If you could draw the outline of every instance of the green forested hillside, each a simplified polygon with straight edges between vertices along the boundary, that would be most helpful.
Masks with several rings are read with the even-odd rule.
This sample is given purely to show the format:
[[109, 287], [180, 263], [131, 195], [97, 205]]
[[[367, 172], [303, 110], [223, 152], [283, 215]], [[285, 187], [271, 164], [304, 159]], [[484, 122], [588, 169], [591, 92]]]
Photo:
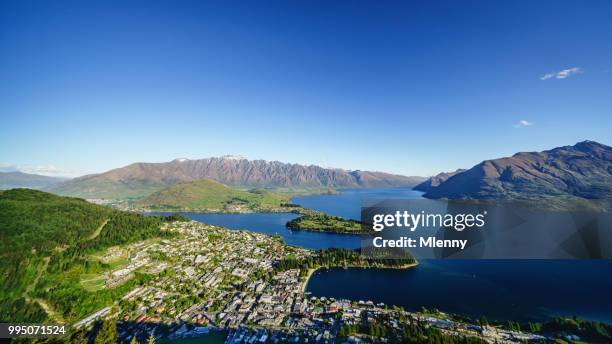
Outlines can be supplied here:
[[43, 298], [61, 317], [74, 318], [92, 310], [110, 299], [109, 291], [89, 293], [78, 285], [78, 274], [99, 270], [103, 267], [89, 262], [85, 263], [85, 255], [111, 246], [169, 234], [158, 230], [165, 219], [160, 217], [146, 217], [139, 214], [117, 211], [101, 206], [89, 203], [81, 199], [57, 196], [43, 192], [27, 189], [13, 189], [0, 192], [0, 255], [3, 261], [0, 267], [0, 321], [41, 321], [47, 317], [40, 307], [40, 303], [32, 300]]
[[287, 196], [264, 189], [256, 189], [245, 191], [229, 187], [212, 180], [199, 180], [190, 182], [182, 182], [154, 193], [138, 203], [138, 205], [152, 209], [167, 210], [231, 210], [232, 207], [248, 209], [261, 209], [277, 207], [289, 201]]
[[46, 252], [58, 246], [73, 243], [88, 236], [107, 218], [111, 216], [113, 210], [104, 207], [91, 204], [81, 199], [55, 196], [47, 193], [24, 189], [14, 189], [0, 192], [0, 250], [3, 254], [10, 253], [26, 253], [34, 249], [40, 253]]

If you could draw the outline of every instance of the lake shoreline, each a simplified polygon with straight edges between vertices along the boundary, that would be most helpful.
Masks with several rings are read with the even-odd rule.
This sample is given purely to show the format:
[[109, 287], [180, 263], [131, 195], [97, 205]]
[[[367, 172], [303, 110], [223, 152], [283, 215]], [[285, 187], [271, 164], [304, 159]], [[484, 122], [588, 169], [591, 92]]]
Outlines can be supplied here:
[[[285, 225], [288, 231], [295, 232], [304, 231], [321, 233], [340, 234], [345, 234], [354, 236], [372, 234], [376, 232], [337, 231], [313, 228], [309, 228], [293, 227], [289, 225], [292, 221], [298, 220], [299, 217], [312, 216], [313, 214], [320, 215], [329, 216], [329, 214], [323, 212], [300, 207], [290, 207], [283, 209], [268, 209], [245, 211], [235, 211], [207, 209], [201, 210], [174, 210], [170, 211], [166, 210], [157, 210], [145, 209], [133, 210], [143, 215], [160, 214], [180, 214], [191, 213], [215, 215], [238, 215], [261, 214], [291, 214], [300, 215], [296, 219], [288, 221]], [[342, 221], [356, 221], [353, 220], [341, 218]]]
[[370, 269], [393, 270], [406, 270], [416, 268], [419, 264], [418, 260], [413, 263], [407, 264], [399, 266], [364, 266], [358, 265], [336, 266], [322, 266], [315, 268], [310, 268], [308, 271], [301, 289], [302, 292], [305, 293], [310, 280], [314, 273], [322, 269], [334, 269], [338, 268], [347, 269]]
[[[587, 262], [573, 261], [488, 261], [426, 260], [420, 262], [420, 269], [400, 271], [373, 267], [366, 269], [341, 269], [325, 267], [334, 273], [318, 269], [308, 271], [301, 287], [308, 295], [350, 299], [355, 300], [370, 298], [374, 301], [404, 307], [418, 311], [420, 307], [441, 309], [446, 312], [477, 318], [484, 314], [490, 319], [536, 322], [547, 321], [552, 317], [577, 315], [586, 319], [611, 322], [610, 307], [606, 290], [612, 282], [608, 277], [601, 277], [601, 271], [609, 271], [612, 266], [604, 261], [592, 260]], [[334, 247], [352, 249], [360, 247], [359, 236], [323, 231], [304, 230], [288, 231], [284, 224], [300, 214], [234, 214], [188, 215], [194, 220], [234, 229], [244, 229], [271, 235], [281, 235], [285, 244], [316, 250]], [[422, 199], [421, 194], [408, 190], [382, 190], [344, 190], [338, 195], [323, 195], [293, 198], [292, 203], [329, 214], [346, 218], [359, 219], [361, 203], [368, 199]], [[578, 278], [589, 284], [590, 293], [577, 293], [564, 282], [567, 278], [567, 271], [574, 271]], [[471, 300], [458, 302], [455, 293]], [[567, 294], [576, 294], [572, 299], [567, 298]], [[412, 292], [401, 293], [404, 289]], [[551, 282], [555, 287], [551, 289]]]

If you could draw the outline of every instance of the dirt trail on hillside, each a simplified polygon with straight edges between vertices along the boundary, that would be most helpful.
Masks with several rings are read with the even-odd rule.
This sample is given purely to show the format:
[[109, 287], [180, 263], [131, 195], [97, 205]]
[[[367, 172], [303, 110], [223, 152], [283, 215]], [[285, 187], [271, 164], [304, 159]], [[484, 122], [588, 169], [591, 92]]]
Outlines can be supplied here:
[[86, 240], [92, 240], [96, 238], [101, 232], [104, 227], [108, 222], [111, 219], [106, 219]]
[[33, 291], [41, 277], [46, 271], [50, 261], [50, 257], [44, 257], [43, 259], [44, 263], [42, 267], [38, 269], [36, 277], [33, 280], [26, 288], [23, 294], [23, 296], [27, 302], [31, 303], [33, 302], [38, 303], [40, 307], [44, 310], [49, 318], [53, 321], [60, 324], [66, 323], [60, 314], [56, 312], [52, 306], [48, 304], [45, 300], [38, 298], [32, 299], [29, 294]]

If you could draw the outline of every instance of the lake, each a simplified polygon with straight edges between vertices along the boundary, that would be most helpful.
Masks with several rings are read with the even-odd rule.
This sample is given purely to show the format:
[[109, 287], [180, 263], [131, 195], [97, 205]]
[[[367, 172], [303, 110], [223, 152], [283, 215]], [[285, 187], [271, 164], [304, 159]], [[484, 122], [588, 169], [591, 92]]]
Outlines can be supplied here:
[[321, 296], [379, 302], [401, 306], [414, 312], [424, 307], [478, 318], [483, 314], [490, 320], [540, 321], [563, 315], [577, 315], [587, 319], [612, 322], [612, 299], [609, 294], [612, 289], [612, 263], [604, 260], [581, 261], [577, 260], [556, 261], [536, 260], [472, 260], [468, 261], [454, 260], [430, 260], [422, 262], [417, 268], [409, 270], [373, 269], [323, 269], [315, 272], [308, 283], [307, 290], [315, 296]]
[[[612, 287], [612, 260], [425, 260], [418, 267], [408, 270], [360, 269], [333, 269], [317, 271], [308, 282], [307, 291], [314, 295], [359, 300], [368, 300], [401, 306], [409, 310], [417, 310], [423, 307], [475, 317], [484, 315], [491, 320], [539, 321], [561, 315], [570, 316], [577, 315], [587, 319], [612, 322], [612, 298], [608, 295]], [[313, 249], [333, 247], [350, 248], [359, 247], [359, 236], [303, 231], [289, 231], [284, 224], [298, 215], [292, 214], [214, 214], [184, 213], [191, 219], [232, 229], [245, 229], [272, 235], [277, 234], [282, 236], [286, 243]], [[422, 193], [407, 189], [368, 189], [364, 190], [344, 190], [338, 195], [318, 195], [295, 197], [292, 202], [305, 207], [348, 218], [359, 219], [362, 202], [375, 199], [419, 199]]]
[[[194, 213], [188, 212], [182, 214], [193, 220], [217, 226], [225, 227], [234, 230], [248, 230], [269, 235], [280, 235], [287, 244], [316, 250], [334, 247], [352, 249], [358, 248], [360, 244], [358, 235], [349, 235], [309, 231], [289, 230], [286, 226], [287, 222], [299, 216], [299, 215], [291, 213], [259, 213], [237, 214], [226, 214]], [[168, 215], [171, 213], [149, 213], [152, 215]]]
[[[482, 315], [494, 320], [539, 321], [562, 315], [569, 316], [578, 315], [587, 319], [612, 322], [612, 297], [608, 296], [612, 288], [612, 260], [425, 260], [417, 268], [409, 270], [361, 269], [339, 269], [319, 270], [311, 277], [306, 290], [316, 296], [321, 296], [379, 302], [400, 306], [415, 311], [423, 307], [475, 317]], [[366, 190], [346, 190], [338, 195], [321, 195], [294, 197], [293, 202], [308, 208], [348, 218], [359, 219], [361, 205], [369, 200], [392, 199], [419, 199], [423, 193], [407, 189], [370, 189]]]

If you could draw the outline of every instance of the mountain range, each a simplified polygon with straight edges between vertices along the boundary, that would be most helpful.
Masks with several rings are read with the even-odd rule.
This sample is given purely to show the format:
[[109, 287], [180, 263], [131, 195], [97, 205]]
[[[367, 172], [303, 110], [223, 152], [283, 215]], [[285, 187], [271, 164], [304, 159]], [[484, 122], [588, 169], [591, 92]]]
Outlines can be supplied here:
[[15, 171], [13, 172], [0, 172], [0, 190], [5, 189], [22, 188], [39, 189], [43, 189], [67, 180], [66, 178], [52, 177]]
[[[253, 160], [232, 156], [192, 160], [180, 159], [162, 163], [136, 163], [99, 174], [88, 175], [70, 180], [15, 172], [0, 172], [0, 189], [23, 187], [46, 190], [57, 194], [89, 198], [117, 199], [122, 198], [143, 198], [164, 189], [181, 183], [205, 180], [211, 180], [231, 187], [252, 188], [320, 189], [331, 188], [410, 187], [425, 192], [424, 196], [429, 198], [530, 200], [554, 197], [558, 198], [586, 200], [599, 199], [612, 199], [612, 147], [592, 141], [584, 141], [571, 146], [564, 146], [541, 152], [522, 152], [509, 157], [483, 161], [467, 170], [441, 173], [428, 179], [377, 172], [328, 168], [311, 165], [288, 164], [276, 161]], [[193, 186], [189, 183], [180, 185], [180, 191]]]
[[427, 192], [423, 195], [428, 198], [529, 200], [547, 198], [581, 199], [586, 200], [604, 200], [612, 198], [612, 147], [592, 141], [584, 141], [571, 146], [564, 146], [541, 152], [522, 152], [509, 157], [484, 161], [465, 171], [436, 176], [416, 187]]
[[89, 198], [103, 198], [110, 199], [132, 197], [144, 197], [169, 186], [182, 182], [209, 179], [230, 186], [254, 188], [358, 188], [381, 187], [412, 187], [426, 179], [421, 177], [409, 177], [386, 173], [355, 170], [353, 171], [309, 165], [289, 164], [276, 161], [253, 160], [232, 156], [224, 156], [196, 160], [180, 159], [162, 163], [136, 163], [103, 173], [79, 177], [47, 189], [49, 191], [57, 194]]

